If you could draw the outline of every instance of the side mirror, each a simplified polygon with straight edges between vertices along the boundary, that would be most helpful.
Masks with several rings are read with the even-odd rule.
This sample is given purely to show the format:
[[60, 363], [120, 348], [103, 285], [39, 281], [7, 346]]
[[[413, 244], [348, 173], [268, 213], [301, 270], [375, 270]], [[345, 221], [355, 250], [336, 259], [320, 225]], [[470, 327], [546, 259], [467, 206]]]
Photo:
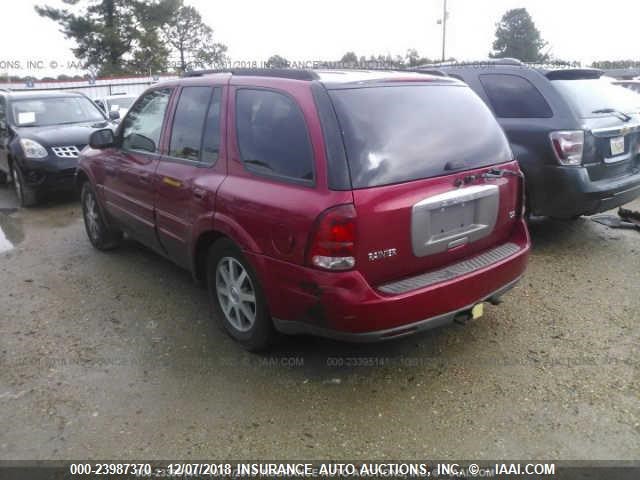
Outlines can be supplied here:
[[113, 131], [110, 129], [102, 129], [94, 132], [90, 135], [89, 142], [90, 147], [94, 149], [103, 149], [108, 148], [114, 146], [115, 142], [115, 137]]
[[110, 110], [109, 115], [109, 119], [112, 120], [116, 120], [120, 119], [120, 115], [119, 110]]

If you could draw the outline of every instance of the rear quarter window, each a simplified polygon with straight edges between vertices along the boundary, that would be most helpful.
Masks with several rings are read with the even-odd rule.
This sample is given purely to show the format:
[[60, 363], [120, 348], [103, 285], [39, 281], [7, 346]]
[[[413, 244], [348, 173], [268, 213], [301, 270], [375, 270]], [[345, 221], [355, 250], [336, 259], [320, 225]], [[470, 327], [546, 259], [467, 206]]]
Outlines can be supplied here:
[[504, 118], [549, 118], [553, 116], [552, 110], [539, 90], [528, 80], [518, 75], [502, 74], [482, 74], [479, 78], [496, 116]]
[[296, 102], [288, 95], [270, 90], [244, 89], [237, 90], [236, 99], [236, 120], [237, 136], [241, 159], [248, 170], [260, 174], [298, 181], [313, 182], [313, 154], [304, 116]]
[[456, 172], [510, 161], [512, 157], [510, 147], [503, 132], [488, 107], [470, 88], [464, 85], [415, 84], [411, 85], [335, 89], [329, 92], [336, 111], [343, 137], [354, 188], [366, 188], [446, 175]]

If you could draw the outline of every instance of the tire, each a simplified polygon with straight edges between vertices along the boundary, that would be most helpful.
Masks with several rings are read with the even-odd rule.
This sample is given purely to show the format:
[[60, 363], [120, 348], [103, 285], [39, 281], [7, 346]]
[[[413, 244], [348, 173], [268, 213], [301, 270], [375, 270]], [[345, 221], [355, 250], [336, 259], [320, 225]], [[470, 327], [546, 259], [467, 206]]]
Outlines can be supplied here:
[[38, 192], [35, 190], [26, 186], [24, 180], [22, 173], [15, 163], [12, 163], [11, 167], [12, 171], [12, 179], [20, 207], [28, 207], [36, 205], [38, 202]]
[[213, 314], [226, 332], [246, 349], [250, 351], [259, 351], [267, 349], [273, 342], [275, 333], [268, 310], [264, 294], [253, 269], [246, 260], [237, 246], [228, 239], [222, 239], [217, 241], [210, 247], [207, 260], [207, 287]]
[[108, 226], [105, 221], [96, 199], [95, 193], [90, 183], [87, 181], [82, 185], [81, 196], [81, 200], [84, 222], [87, 235], [92, 245], [97, 249], [103, 251], [110, 250], [116, 248], [120, 245], [122, 238], [122, 233]]

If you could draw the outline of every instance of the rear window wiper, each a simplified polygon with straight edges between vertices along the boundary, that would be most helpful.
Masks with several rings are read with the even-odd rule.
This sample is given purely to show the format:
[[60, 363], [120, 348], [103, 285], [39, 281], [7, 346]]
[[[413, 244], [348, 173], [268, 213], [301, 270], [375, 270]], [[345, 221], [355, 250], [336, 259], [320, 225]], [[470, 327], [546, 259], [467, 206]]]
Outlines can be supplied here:
[[592, 111], [591, 113], [598, 114], [608, 114], [606, 113], [615, 114], [619, 118], [624, 121], [626, 122], [631, 121], [632, 117], [620, 111], [610, 108], [602, 108], [604, 109], [600, 109]]

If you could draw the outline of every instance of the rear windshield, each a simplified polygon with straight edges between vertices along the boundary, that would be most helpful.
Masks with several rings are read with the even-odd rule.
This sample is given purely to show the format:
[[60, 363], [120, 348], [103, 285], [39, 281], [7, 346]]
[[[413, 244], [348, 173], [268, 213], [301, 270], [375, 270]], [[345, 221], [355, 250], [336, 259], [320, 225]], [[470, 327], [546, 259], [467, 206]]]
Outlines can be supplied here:
[[605, 115], [611, 115], [614, 111], [626, 113], [633, 113], [640, 112], [640, 95], [632, 90], [614, 84], [608, 79], [555, 80], [551, 82], [556, 89], [569, 103], [581, 118], [592, 118]]
[[468, 87], [459, 85], [420, 85], [384, 86], [329, 90], [343, 134], [354, 189], [398, 183], [450, 174], [454, 172], [506, 162], [513, 158], [508, 142], [488, 107]]

